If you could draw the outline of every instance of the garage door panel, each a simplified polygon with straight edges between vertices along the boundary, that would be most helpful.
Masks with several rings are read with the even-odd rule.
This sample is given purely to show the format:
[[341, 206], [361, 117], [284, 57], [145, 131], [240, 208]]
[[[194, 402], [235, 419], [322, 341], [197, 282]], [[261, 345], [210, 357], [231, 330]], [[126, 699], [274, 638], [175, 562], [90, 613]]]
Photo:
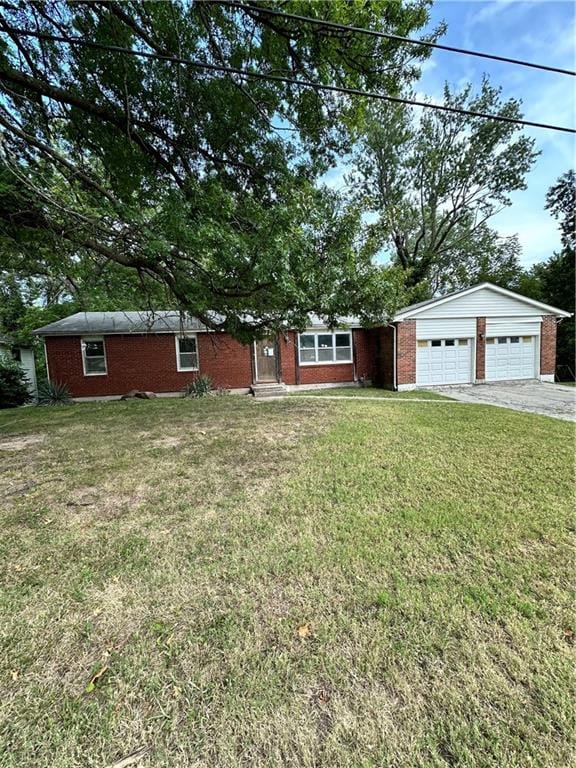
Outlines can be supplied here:
[[501, 336], [486, 338], [486, 367], [485, 374], [488, 381], [523, 379], [529, 379], [536, 378], [536, 337], [530, 336]]
[[468, 383], [472, 381], [472, 352], [473, 346], [469, 340], [465, 339], [419, 340], [417, 348], [417, 385], [437, 385], [459, 383]]

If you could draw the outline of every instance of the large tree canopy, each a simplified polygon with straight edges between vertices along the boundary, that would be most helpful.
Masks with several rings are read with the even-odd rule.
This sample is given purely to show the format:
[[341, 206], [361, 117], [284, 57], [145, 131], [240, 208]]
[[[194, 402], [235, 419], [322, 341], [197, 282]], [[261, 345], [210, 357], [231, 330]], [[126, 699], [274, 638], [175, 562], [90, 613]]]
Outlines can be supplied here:
[[[396, 93], [416, 76], [419, 51], [392, 41], [271, 17], [264, 3], [183, 2], [4, 3], [0, 12], [0, 147], [0, 243], [3, 266], [30, 275], [48, 272], [73, 281], [78, 272], [104, 269], [106, 264], [138, 275], [143, 291], [154, 282], [166, 287], [176, 305], [193, 312], [207, 323], [246, 336], [281, 324], [303, 325], [307, 313], [316, 310], [330, 320], [340, 313], [385, 314], [398, 294], [398, 275], [379, 272], [371, 262], [373, 240], [360, 238], [361, 212], [315, 182], [350, 146], [366, 105], [364, 99], [208, 69], [222, 66], [328, 84]], [[399, 4], [395, 0], [303, 2], [283, 2], [282, 8], [337, 22], [406, 35], [427, 23], [429, 0]], [[151, 57], [131, 55], [117, 48], [155, 55]], [[101, 47], [69, 42], [75, 38]]]
[[[519, 127], [512, 123], [487, 121], [473, 116], [424, 109], [419, 116], [405, 107], [385, 103], [373, 105], [369, 111], [364, 137], [354, 157], [353, 182], [362, 205], [375, 216], [368, 228], [392, 260], [406, 271], [408, 284], [420, 291], [421, 297], [451, 288], [459, 288], [484, 279], [506, 284], [521, 271], [517, 258], [519, 246], [516, 238], [502, 238], [487, 224], [497, 212], [510, 203], [510, 193], [525, 187], [525, 176], [536, 156], [533, 140], [517, 135]], [[474, 94], [470, 85], [458, 93], [445, 85], [443, 102], [456, 108], [487, 112], [512, 119], [521, 117], [519, 104], [516, 100], [503, 101], [500, 92], [485, 79], [478, 94]]]

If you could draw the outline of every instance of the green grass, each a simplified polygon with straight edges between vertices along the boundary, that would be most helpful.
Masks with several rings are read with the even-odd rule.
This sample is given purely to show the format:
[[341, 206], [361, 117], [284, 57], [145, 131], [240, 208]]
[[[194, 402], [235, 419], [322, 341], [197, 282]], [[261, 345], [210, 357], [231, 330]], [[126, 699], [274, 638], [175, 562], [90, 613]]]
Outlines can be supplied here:
[[374, 397], [398, 399], [408, 399], [449, 400], [453, 399], [432, 390], [417, 390], [395, 391], [374, 387], [336, 387], [297, 392], [291, 396], [317, 396], [324, 397], [328, 396], [351, 397]]
[[564, 386], [567, 386], [572, 387], [576, 386], [576, 381], [573, 381], [569, 382], [556, 382]]
[[574, 742], [573, 607], [573, 426], [566, 422], [484, 406], [389, 403], [290, 398], [265, 403], [232, 397], [203, 400], [163, 400], [79, 405], [57, 409], [27, 408], [0, 414], [1, 580], [0, 607], [0, 763], [3, 768], [101, 768], [144, 746], [150, 751], [137, 768], [231, 767], [378, 768], [563, 768], [571, 763]]

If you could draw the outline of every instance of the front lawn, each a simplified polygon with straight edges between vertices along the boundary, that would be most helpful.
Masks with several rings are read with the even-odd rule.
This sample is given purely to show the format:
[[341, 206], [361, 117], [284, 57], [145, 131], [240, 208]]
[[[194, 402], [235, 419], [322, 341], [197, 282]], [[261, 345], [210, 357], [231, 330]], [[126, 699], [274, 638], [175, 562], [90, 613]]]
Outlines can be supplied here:
[[149, 751], [136, 768], [273, 768], [560, 768], [571, 764], [574, 740], [573, 609], [573, 424], [486, 406], [290, 398], [266, 403], [232, 396], [205, 400], [161, 400], [78, 405], [59, 409], [28, 408], [0, 413], [0, 479], [2, 535], [0, 762], [3, 768], [102, 768], [143, 747]]
[[416, 390], [394, 391], [386, 389], [374, 387], [329, 387], [312, 390], [304, 390], [293, 393], [293, 396], [315, 396], [364, 397], [374, 397], [398, 399], [409, 399], [450, 400], [454, 399], [435, 391], [431, 390]]

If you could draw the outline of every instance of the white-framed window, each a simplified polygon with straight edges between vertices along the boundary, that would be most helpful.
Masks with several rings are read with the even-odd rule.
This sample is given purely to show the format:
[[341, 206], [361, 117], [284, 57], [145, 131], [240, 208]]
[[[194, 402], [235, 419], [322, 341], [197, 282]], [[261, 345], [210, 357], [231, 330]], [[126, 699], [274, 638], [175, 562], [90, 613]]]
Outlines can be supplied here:
[[81, 344], [83, 364], [84, 375], [88, 376], [107, 375], [107, 367], [105, 343], [103, 337], [86, 337], [81, 339]]
[[318, 332], [307, 332], [299, 335], [299, 361], [301, 365], [352, 363], [352, 335], [350, 331], [320, 331]]
[[186, 335], [176, 336], [175, 340], [176, 346], [177, 371], [196, 371], [199, 369], [198, 362], [198, 353], [197, 336], [194, 334]]

